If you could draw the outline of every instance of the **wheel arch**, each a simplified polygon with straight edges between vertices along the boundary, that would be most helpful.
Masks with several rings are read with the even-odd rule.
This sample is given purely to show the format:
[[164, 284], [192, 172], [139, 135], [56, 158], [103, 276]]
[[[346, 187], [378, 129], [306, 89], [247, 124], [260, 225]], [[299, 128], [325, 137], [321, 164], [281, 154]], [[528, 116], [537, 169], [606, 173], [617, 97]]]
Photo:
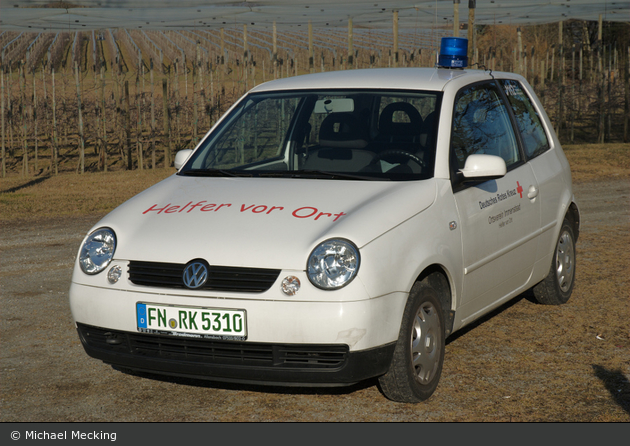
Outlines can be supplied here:
[[574, 200], [572, 200], [567, 211], [566, 216], [572, 224], [574, 233], [576, 243], [579, 237], [580, 224], [581, 226], [580, 212], [578, 206]]
[[455, 318], [455, 313], [453, 304], [455, 300], [453, 294], [454, 287], [452, 282], [452, 278], [445, 267], [438, 264], [432, 264], [424, 269], [417, 278], [415, 282], [419, 282], [427, 278], [431, 286], [438, 291], [439, 298], [444, 316], [445, 326], [445, 336], [449, 336], [452, 332]]

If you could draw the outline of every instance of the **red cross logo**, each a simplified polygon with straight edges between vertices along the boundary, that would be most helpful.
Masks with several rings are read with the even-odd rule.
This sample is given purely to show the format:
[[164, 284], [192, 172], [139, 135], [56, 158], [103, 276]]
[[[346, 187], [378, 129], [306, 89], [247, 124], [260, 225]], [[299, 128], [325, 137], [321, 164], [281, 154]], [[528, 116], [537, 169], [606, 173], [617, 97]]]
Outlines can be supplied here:
[[523, 188], [519, 183], [517, 180], [517, 191], [519, 194], [521, 199], [523, 197], [522, 192], [523, 194]]

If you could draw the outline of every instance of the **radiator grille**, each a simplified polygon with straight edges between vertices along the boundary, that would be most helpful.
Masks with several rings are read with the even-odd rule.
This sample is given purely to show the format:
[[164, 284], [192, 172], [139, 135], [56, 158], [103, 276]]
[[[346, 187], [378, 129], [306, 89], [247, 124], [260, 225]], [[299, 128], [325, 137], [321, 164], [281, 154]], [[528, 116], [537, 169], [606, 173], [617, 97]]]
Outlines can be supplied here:
[[[208, 280], [199, 290], [233, 291], [238, 292], [263, 292], [268, 290], [275, 282], [281, 270], [273, 269], [216, 266], [210, 265], [208, 275]], [[129, 280], [136, 285], [172, 288], [185, 288], [182, 277], [186, 264], [149, 262], [139, 261], [130, 261], [128, 269]]]

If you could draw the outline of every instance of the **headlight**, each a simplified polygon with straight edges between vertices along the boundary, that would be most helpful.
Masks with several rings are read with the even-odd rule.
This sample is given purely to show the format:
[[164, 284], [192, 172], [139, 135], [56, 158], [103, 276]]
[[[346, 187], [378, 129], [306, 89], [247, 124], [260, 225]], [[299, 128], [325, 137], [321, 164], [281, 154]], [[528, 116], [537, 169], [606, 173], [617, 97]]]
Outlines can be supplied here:
[[106, 268], [112, 259], [116, 248], [116, 237], [114, 231], [108, 228], [101, 228], [90, 234], [82, 245], [79, 257], [80, 266], [83, 272], [90, 275], [97, 274]]
[[307, 268], [308, 277], [312, 284], [319, 288], [330, 290], [341, 288], [349, 283], [356, 275], [358, 271], [360, 260], [358, 249], [350, 242], [342, 239], [333, 239], [323, 242], [315, 248], [309, 256]]

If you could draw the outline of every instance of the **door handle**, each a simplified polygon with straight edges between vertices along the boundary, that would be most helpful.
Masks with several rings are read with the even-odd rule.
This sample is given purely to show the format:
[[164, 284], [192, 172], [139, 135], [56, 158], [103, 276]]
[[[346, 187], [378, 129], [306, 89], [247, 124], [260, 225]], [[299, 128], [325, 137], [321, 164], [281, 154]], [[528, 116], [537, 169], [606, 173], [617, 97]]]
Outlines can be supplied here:
[[537, 197], [538, 195], [539, 189], [533, 185], [531, 185], [528, 190], [528, 194], [527, 195], [529, 199], [533, 199]]

